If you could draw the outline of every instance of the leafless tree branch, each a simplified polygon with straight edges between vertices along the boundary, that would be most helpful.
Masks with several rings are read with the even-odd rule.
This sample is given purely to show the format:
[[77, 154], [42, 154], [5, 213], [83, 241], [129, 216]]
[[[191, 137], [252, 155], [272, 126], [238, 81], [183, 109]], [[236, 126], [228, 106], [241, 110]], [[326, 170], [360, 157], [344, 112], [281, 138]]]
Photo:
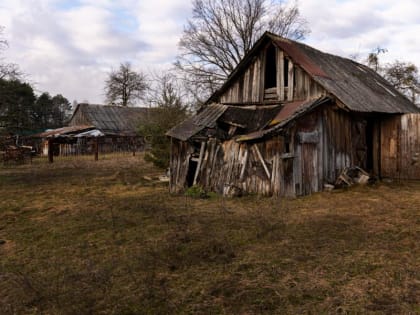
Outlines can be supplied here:
[[135, 100], [144, 99], [146, 90], [148, 89], [148, 85], [146, 75], [141, 72], [133, 71], [130, 63], [126, 62], [127, 63], [121, 63], [119, 69], [110, 71], [108, 79], [105, 82], [105, 91], [107, 100], [110, 104], [114, 104], [122, 106], [126, 106], [133, 105]]
[[234, 69], [256, 41], [265, 31], [270, 31], [284, 37], [295, 39], [301, 39], [310, 32], [306, 20], [300, 16], [297, 3], [288, 6], [279, 0], [193, 0], [193, 15], [185, 27], [183, 35], [179, 43], [180, 52], [175, 65], [183, 74], [184, 78], [201, 86], [196, 88], [205, 91], [208, 95], [217, 89]]

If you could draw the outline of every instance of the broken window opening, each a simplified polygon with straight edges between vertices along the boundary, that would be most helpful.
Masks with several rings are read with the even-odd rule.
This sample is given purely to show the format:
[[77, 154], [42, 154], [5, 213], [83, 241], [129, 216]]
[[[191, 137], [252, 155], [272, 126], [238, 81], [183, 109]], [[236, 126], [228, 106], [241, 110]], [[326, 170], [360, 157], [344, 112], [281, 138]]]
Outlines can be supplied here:
[[276, 87], [276, 48], [272, 44], [267, 48], [266, 52], [265, 71], [265, 78], [264, 89], [267, 89]]
[[289, 142], [285, 142], [285, 151], [284, 149], [285, 152], [283, 153], [290, 153], [290, 143]]
[[285, 134], [284, 139], [284, 153], [291, 153], [290, 142], [291, 142], [290, 140], [290, 136], [289, 134]]

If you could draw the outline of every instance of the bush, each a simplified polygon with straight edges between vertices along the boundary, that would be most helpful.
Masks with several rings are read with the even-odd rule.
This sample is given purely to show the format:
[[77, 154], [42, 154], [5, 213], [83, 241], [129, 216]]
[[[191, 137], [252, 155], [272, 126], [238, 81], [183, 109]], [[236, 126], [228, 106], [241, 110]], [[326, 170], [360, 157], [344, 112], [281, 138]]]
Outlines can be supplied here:
[[207, 198], [209, 197], [207, 193], [204, 189], [204, 188], [198, 185], [193, 185], [186, 190], [185, 195], [190, 197], [198, 199], [199, 198]]

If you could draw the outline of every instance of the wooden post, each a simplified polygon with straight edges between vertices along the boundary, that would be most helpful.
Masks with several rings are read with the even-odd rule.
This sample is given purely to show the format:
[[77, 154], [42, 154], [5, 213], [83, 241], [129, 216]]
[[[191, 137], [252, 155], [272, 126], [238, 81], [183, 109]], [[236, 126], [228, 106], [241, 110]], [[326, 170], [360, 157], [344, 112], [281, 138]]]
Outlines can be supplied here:
[[48, 141], [48, 159], [49, 163], [53, 163], [53, 141], [54, 140], [50, 139]]
[[98, 137], [95, 137], [94, 144], [94, 160], [97, 161], [98, 161], [99, 150], [98, 141]]
[[245, 155], [242, 161], [242, 166], [239, 179], [241, 182], [244, 178], [244, 176], [248, 160], [249, 151], [248, 150], [247, 144], [245, 144]]
[[132, 149], [133, 157], [135, 156], [136, 152], [135, 138], [133, 137], [132, 136], [131, 141]]
[[277, 78], [276, 82], [277, 90], [277, 94], [280, 101], [283, 101], [285, 97], [284, 96], [284, 56], [283, 51], [282, 51], [278, 48], [276, 49], [277, 53]]
[[270, 179], [271, 176], [267, 166], [259, 149], [257, 145], [258, 144], [253, 144], [253, 147], [261, 163], [262, 164], [268, 179]]
[[289, 101], [293, 101], [294, 91], [294, 66], [291, 60], [289, 59], [288, 79], [288, 95], [287, 100]]
[[207, 142], [203, 141], [201, 143], [200, 153], [198, 163], [194, 177], [193, 184], [194, 185], [196, 185], [197, 181], [198, 175], [200, 171], [201, 166], [204, 155], [204, 154], [206, 143]]

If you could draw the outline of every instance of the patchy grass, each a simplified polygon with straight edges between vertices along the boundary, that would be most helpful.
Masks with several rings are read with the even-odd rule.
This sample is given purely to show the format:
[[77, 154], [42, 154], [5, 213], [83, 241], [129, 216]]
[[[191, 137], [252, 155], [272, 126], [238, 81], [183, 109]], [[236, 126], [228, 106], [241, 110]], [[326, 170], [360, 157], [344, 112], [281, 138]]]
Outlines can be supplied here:
[[43, 163], [0, 168], [0, 314], [286, 314], [420, 314], [420, 183], [380, 184], [369, 187], [361, 187], [289, 200], [251, 196], [231, 200], [215, 196], [205, 199], [168, 195], [166, 185], [144, 179], [161, 173], [137, 157], [126, 157], [116, 159], [59, 161], [51, 166]]

